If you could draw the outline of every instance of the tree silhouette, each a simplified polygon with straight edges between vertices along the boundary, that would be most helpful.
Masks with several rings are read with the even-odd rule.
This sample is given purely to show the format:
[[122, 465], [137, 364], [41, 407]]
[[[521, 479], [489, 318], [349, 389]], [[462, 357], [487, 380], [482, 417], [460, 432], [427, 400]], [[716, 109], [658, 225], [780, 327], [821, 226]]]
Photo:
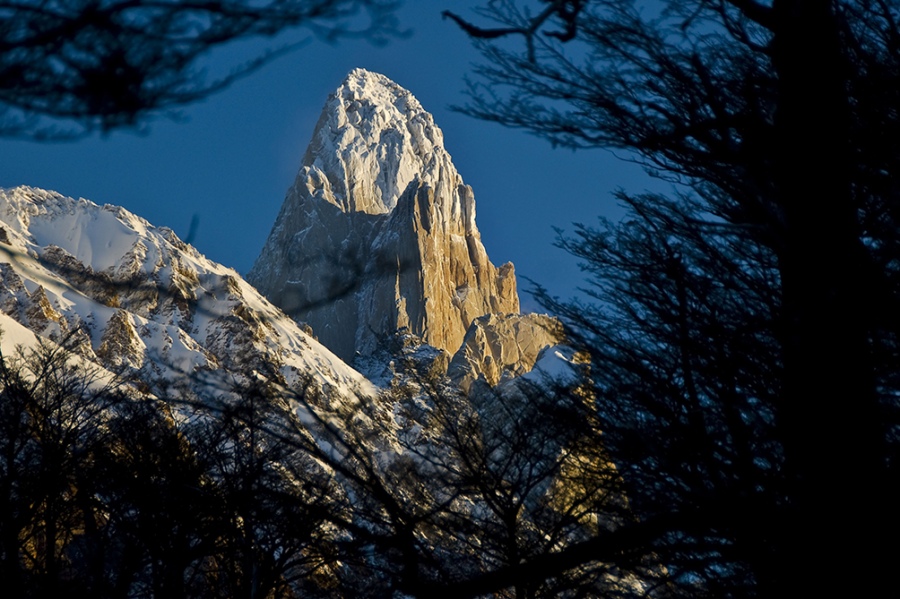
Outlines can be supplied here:
[[219, 522], [215, 557], [205, 569], [205, 591], [228, 597], [284, 597], [299, 592], [306, 596], [328, 596], [327, 586], [336, 584], [333, 570], [338, 568], [333, 546], [336, 529], [329, 525], [329, 515], [341, 491], [331, 475], [312, 458], [302, 442], [277, 434], [282, 428], [277, 424], [289, 416], [290, 410], [279, 400], [278, 391], [271, 382], [257, 380], [236, 386], [235, 397], [210, 404], [208, 399], [197, 407], [209, 415], [188, 434], [197, 455], [206, 465], [204, 470], [216, 486], [222, 518]]
[[[895, 503], [898, 406], [898, 195], [889, 177], [898, 168], [896, 97], [900, 59], [897, 5], [887, 2], [776, 0], [677, 0], [640, 5], [618, 0], [545, 0], [533, 14], [518, 2], [489, 3], [481, 11], [482, 25], [449, 14], [478, 43], [487, 59], [472, 88], [471, 115], [527, 130], [569, 147], [614, 147], [679, 187], [671, 197], [621, 195], [632, 215], [618, 227], [582, 228], [561, 243], [585, 261], [599, 303], [593, 309], [541, 295], [546, 304], [563, 312], [594, 356], [602, 438], [625, 475], [629, 496], [647, 528], [663, 522], [647, 545], [715, 596], [889, 594], [889, 540], [899, 531]], [[812, 576], [797, 563], [798, 556], [812, 564], [841, 563], [829, 576]]]
[[95, 597], [373, 597], [400, 594], [425, 597], [448, 591], [455, 597], [486, 594], [525, 598], [648, 593], [667, 584], [668, 573], [643, 545], [629, 552], [629, 562], [594, 554], [563, 570], [526, 569], [522, 566], [635, 525], [635, 513], [624, 496], [623, 480], [604, 446], [595, 442], [598, 413], [588, 386], [548, 394], [552, 380], [512, 380], [494, 389], [477, 382], [467, 397], [445, 380], [431, 361], [401, 367], [395, 386], [381, 396], [349, 394], [316, 382], [311, 375], [290, 386], [273, 365], [235, 373], [232, 388], [209, 382], [204, 395], [191, 394], [180, 381], [152, 386], [156, 395], [145, 394], [48, 341], [34, 351], [21, 350], [18, 359], [0, 358], [0, 502], [0, 569], [11, 593], [25, 598], [67, 593]]
[[33, 351], [0, 358], [0, 485], [3, 514], [0, 518], [0, 567], [6, 591], [16, 597], [44, 596], [100, 588], [89, 579], [90, 569], [80, 567], [91, 562], [88, 549], [82, 541], [96, 540], [92, 534], [98, 507], [88, 489], [86, 463], [101, 453], [106, 437], [103, 425], [111, 410], [123, 400], [116, 381], [98, 368], [79, 362], [61, 346], [49, 342], [40, 345]]
[[112, 129], [142, 127], [151, 117], [210, 95], [293, 46], [280, 46], [211, 80], [204, 71], [203, 60], [213, 49], [240, 40], [272, 36], [291, 28], [305, 28], [312, 35], [328, 40], [357, 35], [380, 43], [397, 32], [392, 14], [396, 0], [205, 0], [196, 3], [173, 0], [10, 0], [0, 2], [0, 136], [40, 139], [64, 139]]
[[339, 551], [341, 492], [331, 474], [315, 461], [306, 429], [293, 429], [291, 438], [283, 436], [279, 422], [291, 418], [289, 406], [279, 399], [274, 385], [258, 382], [237, 385], [222, 396], [198, 398], [174, 392], [163, 400], [143, 395], [103, 370], [73, 356], [68, 346], [48, 342], [10, 357], [0, 355], [0, 506], [0, 573], [11, 597], [37, 597], [62, 594], [103, 598], [150, 597], [253, 597], [334, 596], [339, 561], [356, 559], [353, 551]]
[[[503, 597], [532, 598], [602, 594], [613, 596], [643, 592], [665, 581], [665, 572], [651, 554], [639, 554], [628, 564], [590, 558], [565, 571], [531, 573], [520, 565], [625, 525], [634, 517], [623, 495], [622, 480], [603, 447], [595, 443], [591, 402], [571, 402], [567, 395], [547, 393], [554, 380], [513, 381], [493, 390], [484, 385], [465, 396], [427, 369], [430, 365], [405, 364], [391, 393], [374, 401], [363, 396], [353, 403], [335, 396], [330, 406], [309, 404], [310, 399], [321, 400], [316, 394], [296, 395], [292, 398], [315, 415], [315, 423], [286, 420], [279, 437], [301, 447], [331, 470], [347, 503], [326, 517], [340, 532], [342, 572], [338, 575], [345, 592], [357, 596], [378, 596], [395, 591], [414, 596], [472, 596], [494, 593]], [[512, 570], [501, 578], [489, 579], [497, 570]], [[303, 443], [310, 433], [317, 443]]]

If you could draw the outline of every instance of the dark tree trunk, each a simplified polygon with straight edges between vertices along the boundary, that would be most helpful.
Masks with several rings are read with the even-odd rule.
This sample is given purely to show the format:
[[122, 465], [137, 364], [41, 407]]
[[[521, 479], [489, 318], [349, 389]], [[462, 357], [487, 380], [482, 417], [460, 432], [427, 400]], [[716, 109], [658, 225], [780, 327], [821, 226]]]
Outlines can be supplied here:
[[[784, 441], [787, 508], [783, 510], [774, 562], [767, 571], [772, 578], [761, 581], [760, 596], [889, 596], [880, 587], [870, 544], [875, 530], [868, 514], [878, 514], [871, 502], [879, 484], [879, 440], [884, 438], [877, 421], [877, 397], [869, 342], [867, 258], [861, 243], [858, 217], [851, 184], [850, 110], [847, 73], [833, 3], [822, 0], [776, 0], [773, 61], [778, 80], [776, 183], [784, 218], [783, 245], [778, 248], [783, 288], [783, 310], [784, 386], [777, 417]], [[803, 564], [815, 564], [816, 573]]]

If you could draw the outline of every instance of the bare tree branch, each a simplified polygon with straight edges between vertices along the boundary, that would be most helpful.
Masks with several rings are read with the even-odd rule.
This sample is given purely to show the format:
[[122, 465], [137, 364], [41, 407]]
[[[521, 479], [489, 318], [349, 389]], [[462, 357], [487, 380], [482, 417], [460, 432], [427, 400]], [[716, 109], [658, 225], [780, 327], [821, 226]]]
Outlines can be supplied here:
[[400, 33], [393, 15], [397, 0], [197, 0], [186, 2], [171, 0], [76, 0], [66, 1], [11, 0], [0, 2], [0, 136], [40, 139], [69, 139], [100, 131], [143, 127], [151, 118], [219, 91], [272, 59], [303, 44], [295, 42], [277, 47], [212, 79], [203, 68], [204, 59], [213, 50], [228, 43], [256, 37], [270, 37], [290, 29], [305, 29], [310, 35], [330, 41], [344, 37], [363, 37], [379, 44]]

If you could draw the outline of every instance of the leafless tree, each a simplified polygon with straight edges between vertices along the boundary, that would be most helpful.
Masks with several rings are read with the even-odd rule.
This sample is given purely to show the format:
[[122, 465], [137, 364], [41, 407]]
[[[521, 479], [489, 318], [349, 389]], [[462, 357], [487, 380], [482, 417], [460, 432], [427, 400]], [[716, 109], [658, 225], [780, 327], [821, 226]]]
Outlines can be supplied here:
[[[500, 1], [487, 3], [473, 19], [448, 13], [483, 51], [487, 63], [475, 72], [469, 114], [524, 129], [564, 146], [612, 148], [680, 187], [670, 197], [621, 195], [632, 215], [618, 227], [582, 228], [561, 243], [584, 261], [600, 303], [592, 309], [542, 296], [583, 333], [603, 383], [596, 387], [603, 417], [602, 435], [623, 471], [633, 469], [629, 493], [660, 548], [707, 583], [733, 579], [716, 593], [748, 596], [889, 593], [891, 552], [882, 550], [900, 527], [895, 511], [898, 404], [898, 194], [890, 176], [898, 167], [896, 92], [900, 78], [898, 7], [894, 2], [775, 0], [672, 0], [649, 4], [618, 0]], [[841, 563], [825, 576], [811, 575], [795, 561], [800, 556], [812, 563]], [[570, 564], [592, 552], [569, 551]], [[705, 542], [720, 545], [720, 551], [704, 551]], [[690, 566], [690, 555], [706, 558]]]
[[278, 46], [224, 74], [209, 78], [203, 62], [210, 52], [226, 44], [258, 37], [272, 37], [288, 29], [303, 28], [312, 36], [332, 40], [355, 35], [381, 43], [398, 32], [393, 15], [397, 0], [9, 0], [0, 2], [0, 136], [40, 139], [61, 139], [120, 128], [141, 128], [154, 116], [213, 94], [282, 52], [292, 49], [297, 43]]

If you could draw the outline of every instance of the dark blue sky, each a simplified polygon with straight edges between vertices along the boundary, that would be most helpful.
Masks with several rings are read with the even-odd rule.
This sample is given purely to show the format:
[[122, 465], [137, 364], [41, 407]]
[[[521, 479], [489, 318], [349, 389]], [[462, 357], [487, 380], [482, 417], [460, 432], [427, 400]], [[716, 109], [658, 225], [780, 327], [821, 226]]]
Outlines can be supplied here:
[[[633, 191], [660, 186], [635, 166], [619, 160], [607, 152], [553, 149], [543, 140], [451, 111], [449, 106], [464, 103], [464, 78], [481, 58], [462, 33], [439, 13], [447, 7], [465, 15], [475, 0], [409, 0], [398, 16], [403, 26], [411, 30], [411, 35], [380, 48], [361, 40], [346, 40], [332, 46], [315, 40], [302, 49], [282, 57], [206, 101], [185, 108], [179, 120], [156, 119], [145, 136], [126, 132], [69, 143], [0, 141], [0, 188], [23, 184], [56, 190], [66, 195], [121, 205], [157, 225], [168, 225], [184, 238], [195, 214], [200, 222], [192, 243], [208, 257], [246, 273], [259, 253], [298, 167], [326, 97], [354, 66], [381, 72], [413, 92], [444, 132], [445, 144], [463, 178], [475, 190], [477, 222], [490, 257], [495, 264], [514, 261], [523, 291], [528, 285], [521, 277], [531, 277], [562, 297], [571, 295], [582, 279], [574, 259], [552, 246], [555, 226], [570, 230], [573, 222], [593, 223], [598, 215], [616, 217], [619, 213], [609, 193], [620, 186]], [[252, 49], [248, 45], [214, 54], [210, 59], [218, 66]], [[535, 309], [534, 303], [523, 294], [523, 309]]]

